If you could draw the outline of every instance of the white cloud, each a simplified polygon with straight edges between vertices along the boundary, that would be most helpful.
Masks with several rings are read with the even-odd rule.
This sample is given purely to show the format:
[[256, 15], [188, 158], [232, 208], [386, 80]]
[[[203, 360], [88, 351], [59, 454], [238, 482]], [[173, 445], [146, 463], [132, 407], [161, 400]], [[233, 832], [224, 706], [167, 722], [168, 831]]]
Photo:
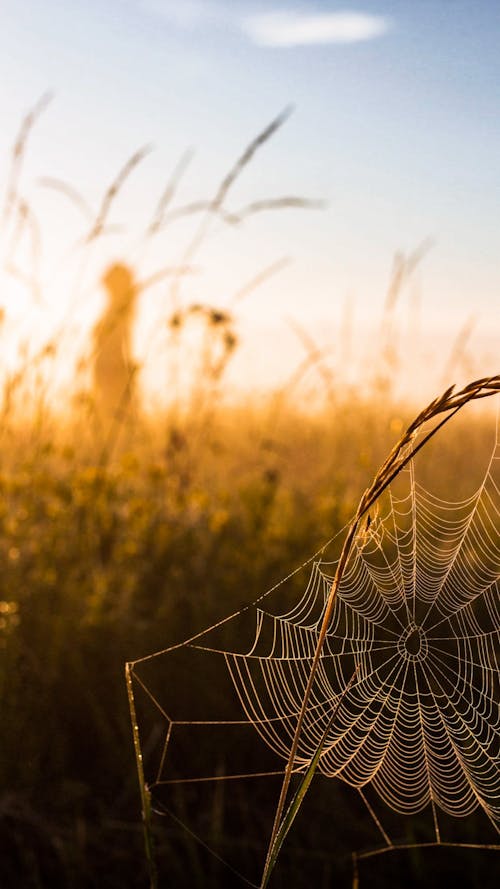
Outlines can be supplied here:
[[369, 40], [381, 36], [389, 30], [391, 25], [389, 20], [383, 17], [357, 12], [340, 11], [329, 13], [308, 13], [289, 10], [265, 13], [249, 17], [243, 23], [244, 30], [254, 43], [262, 46], [283, 48], [305, 45], [341, 43], [350, 43]]
[[185, 30], [191, 30], [208, 27], [227, 28], [242, 32], [256, 45], [279, 48], [338, 43], [351, 43], [370, 40], [382, 35], [390, 29], [391, 21], [383, 16], [351, 11], [321, 12], [308, 11], [306, 7], [291, 9], [276, 9], [256, 12], [254, 0], [243, 4], [238, 8], [236, 3], [225, 0], [138, 0], [144, 9], [156, 15], [171, 26]]

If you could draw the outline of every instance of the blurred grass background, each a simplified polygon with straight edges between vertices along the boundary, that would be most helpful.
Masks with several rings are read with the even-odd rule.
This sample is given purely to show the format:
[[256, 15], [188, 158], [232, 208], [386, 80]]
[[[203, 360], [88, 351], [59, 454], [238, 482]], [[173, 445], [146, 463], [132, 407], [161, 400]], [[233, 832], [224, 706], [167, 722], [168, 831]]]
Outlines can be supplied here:
[[[361, 493], [395, 439], [394, 429], [404, 418], [404, 412], [385, 400], [352, 400], [312, 417], [288, 405], [277, 423], [272, 403], [257, 407], [213, 410], [211, 424], [199, 435], [197, 415], [174, 421], [166, 417], [122, 428], [122, 436], [103, 463], [101, 438], [82, 440], [76, 419], [61, 430], [50, 425], [3, 424], [0, 536], [3, 569], [0, 581], [0, 637], [2, 716], [0, 885], [7, 887], [109, 887], [146, 885], [137, 785], [123, 672], [124, 661], [159, 650], [192, 634], [252, 600], [322, 546], [351, 516]], [[318, 885], [331, 886], [341, 873], [348, 886], [350, 838], [368, 818], [346, 790], [318, 780], [314, 818], [304, 814], [278, 869], [274, 885], [305, 886], [319, 867]], [[211, 883], [212, 865], [176, 824], [158, 827], [159, 858], [167, 886], [235, 885], [217, 871]], [[462, 431], [433, 464], [442, 491], [444, 466], [449, 494], [455, 493], [454, 480], [465, 475], [471, 455], [481, 463], [487, 452], [481, 421], [467, 427], [467, 452], [460, 445]], [[492, 885], [485, 858], [468, 862], [468, 886]], [[435, 853], [413, 853], [416, 886]], [[448, 853], [446, 873], [463, 874], [462, 851]], [[377, 882], [370, 875], [370, 885], [399, 885], [394, 875], [382, 880], [383, 865], [377, 860]], [[258, 817], [258, 799], [249, 794], [247, 818]]]
[[[49, 391], [60, 353], [57, 336], [32, 352], [20, 346], [16, 363], [3, 368], [0, 482], [0, 688], [2, 723], [0, 767], [0, 887], [34, 889], [138, 889], [147, 885], [137, 782], [123, 670], [125, 662], [177, 643], [252, 600], [309, 557], [342, 528], [354, 513], [359, 497], [414, 411], [394, 395], [398, 369], [393, 311], [400, 289], [422, 251], [398, 258], [387, 294], [376, 363], [362, 390], [344, 386], [332, 374], [322, 354], [303, 330], [304, 364], [291, 370], [289, 382], [264, 396], [226, 400], [225, 373], [238, 347], [238, 328], [232, 312], [196, 302], [178, 304], [166, 319], [172, 353], [169, 402], [151, 413], [140, 411], [127, 394], [108, 416], [100, 414], [89, 373], [94, 356], [80, 365], [71, 404], [58, 405]], [[343, 786], [318, 779], [273, 877], [275, 888], [350, 886], [353, 836], [377, 844], [359, 801]], [[362, 886], [441, 886], [445, 877], [464, 887], [494, 886], [489, 853], [416, 851], [360, 864]], [[235, 877], [222, 869], [177, 823], [160, 819], [155, 829], [162, 887], [235, 887]], [[448, 441], [428, 472], [451, 498], [473, 459], [481, 466], [487, 452], [484, 422], [481, 416], [463, 430]], [[244, 855], [261, 861], [264, 850], [253, 845], [251, 822], [257, 818], [263, 798], [249, 794], [240, 804], [247, 826]], [[202, 332], [188, 352], [179, 335], [195, 318]], [[15, 164], [9, 210], [22, 212]], [[470, 842], [479, 842], [481, 828], [471, 819]], [[459, 342], [449, 356], [455, 369], [461, 361]], [[13, 154], [21, 158], [26, 125]], [[189, 381], [176, 388], [187, 366]], [[130, 384], [139, 368], [130, 365]], [[267, 801], [277, 788], [262, 791]]]

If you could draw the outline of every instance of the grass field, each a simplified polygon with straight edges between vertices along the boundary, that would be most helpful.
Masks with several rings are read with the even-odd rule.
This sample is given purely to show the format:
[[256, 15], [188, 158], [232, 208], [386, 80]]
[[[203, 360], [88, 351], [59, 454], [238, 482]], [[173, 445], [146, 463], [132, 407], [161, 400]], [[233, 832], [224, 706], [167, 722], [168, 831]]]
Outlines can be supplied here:
[[[185, 417], [181, 428], [166, 417], [124, 428], [113, 452], [102, 458], [102, 438], [88, 434], [84, 444], [75, 416], [62, 431], [48, 415], [42, 425], [4, 423], [0, 539], [4, 567], [1, 576], [2, 740], [2, 828], [1, 885], [6, 887], [138, 887], [146, 885], [138, 793], [123, 671], [124, 661], [161, 649], [188, 636], [252, 600], [313, 553], [351, 518], [359, 496], [395, 439], [395, 427], [405, 414], [399, 405], [349, 400], [333, 411], [311, 416], [286, 405], [277, 423], [271, 404], [215, 412], [210, 427], [200, 436], [196, 417]], [[361, 816], [347, 790], [318, 778], [318, 792], [311, 795], [314, 822], [304, 814], [277, 871], [275, 885], [299, 887], [313, 879], [325, 887], [350, 879], [349, 836]], [[166, 885], [183, 887], [228, 885], [199, 848], [176, 824], [158, 824], [158, 854]], [[414, 886], [430, 880], [426, 862], [433, 860], [432, 872], [469, 873], [467, 886], [490, 886], [488, 860], [462, 852], [446, 857], [414, 852], [402, 866], [412, 868]], [[472, 455], [480, 462], [487, 446], [481, 419], [467, 426], [467, 453], [460, 446], [460, 436], [447, 440], [430, 470], [451, 489]], [[378, 862], [370, 886], [399, 884]], [[245, 802], [250, 823], [260, 802], [249, 797]]]
[[[388, 291], [376, 366], [362, 390], [342, 385], [306, 334], [304, 364], [290, 370], [290, 382], [264, 396], [226, 400], [226, 371], [239, 344], [232, 312], [196, 302], [181, 302], [166, 320], [172, 350], [169, 383], [172, 397], [155, 411], [143, 412], [134, 381], [138, 368], [119, 359], [123, 396], [111, 411], [89, 380], [89, 366], [81, 365], [72, 401], [58, 406], [49, 386], [59, 358], [57, 338], [30, 354], [20, 348], [16, 367], [4, 367], [1, 397], [0, 532], [0, 694], [2, 721], [0, 767], [0, 886], [4, 889], [141, 889], [148, 885], [136, 768], [124, 675], [124, 663], [175, 644], [248, 604], [308, 559], [350, 522], [362, 494], [406, 425], [420, 408], [394, 397], [398, 374], [393, 311], [401, 288], [427, 246], [407, 258], [399, 256]], [[357, 797], [346, 785], [317, 776], [270, 883], [276, 888], [352, 886], [352, 852], [376, 844], [377, 838]], [[414, 849], [360, 862], [360, 885], [373, 887], [441, 887], [445, 881], [476, 889], [496, 886], [493, 853], [462, 849]], [[175, 820], [155, 816], [154, 832], [161, 887], [180, 889], [233, 889], [236, 879]], [[436, 440], [422, 479], [450, 500], [460, 495], [471, 473], [481, 472], [491, 451], [491, 417], [480, 411], [455, 424], [453, 433]], [[274, 803], [278, 787], [270, 781], [237, 798], [240, 857], [258, 870], [266, 853], [253, 828]], [[248, 147], [203, 212], [220, 215], [229, 188], [256, 151], [283, 121], [280, 117]], [[233, 811], [223, 790], [209, 804], [210, 829], [224, 848], [225, 826]], [[108, 189], [88, 243], [101, 236], [111, 202], [140, 158], [137, 154]], [[428, 838], [419, 816], [403, 828], [393, 816], [392, 825], [410, 843]], [[201, 333], [193, 361], [179, 344], [179, 335], [194, 321]], [[473, 815], [464, 829], [469, 843], [482, 842], [482, 821]], [[183, 258], [190, 263], [206, 233], [202, 223]], [[197, 800], [179, 791], [176, 810], [187, 815]], [[32, 119], [28, 119], [13, 156], [19, 167]], [[11, 183], [11, 212], [18, 202], [16, 162]], [[146, 765], [154, 743], [154, 727], [143, 749]], [[459, 344], [454, 343], [452, 367], [460, 368]], [[207, 693], [201, 674], [194, 692], [201, 698]], [[178, 686], [174, 694], [182, 704], [185, 690]]]

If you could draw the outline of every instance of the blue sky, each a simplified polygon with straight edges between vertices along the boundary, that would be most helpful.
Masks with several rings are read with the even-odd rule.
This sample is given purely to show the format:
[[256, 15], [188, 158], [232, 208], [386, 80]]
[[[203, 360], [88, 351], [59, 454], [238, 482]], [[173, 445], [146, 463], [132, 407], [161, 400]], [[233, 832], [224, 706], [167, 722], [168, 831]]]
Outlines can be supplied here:
[[[286, 105], [293, 104], [294, 114], [259, 154], [234, 188], [233, 208], [252, 200], [289, 194], [325, 199], [327, 210], [289, 211], [258, 216], [236, 233], [212, 239], [201, 259], [208, 271], [206, 298], [222, 300], [257, 270], [285, 253], [294, 259], [286, 270], [240, 310], [250, 325], [274, 326], [290, 315], [311, 331], [337, 331], [345, 302], [350, 298], [357, 322], [379, 317], [395, 250], [410, 251], [429, 236], [434, 244], [421, 266], [419, 281], [423, 322], [431, 332], [445, 326], [453, 337], [471, 315], [476, 319], [477, 337], [500, 333], [500, 122], [498, 112], [500, 4], [485, 0], [366, 0], [362, 2], [171, 2], [167, 0], [4, 0], [0, 14], [1, 158], [5, 160], [21, 117], [46, 89], [55, 96], [34, 130], [25, 172], [25, 191], [43, 215], [53, 243], [68, 232], [67, 212], [35, 186], [39, 176], [56, 176], [76, 186], [93, 206], [120, 166], [138, 146], [151, 142], [155, 149], [131, 179], [116, 210], [121, 219], [146, 219], [173, 167], [188, 146], [196, 151], [179, 193], [179, 201], [208, 197], [247, 142]], [[125, 242], [110, 244], [110, 252], [128, 249]]]

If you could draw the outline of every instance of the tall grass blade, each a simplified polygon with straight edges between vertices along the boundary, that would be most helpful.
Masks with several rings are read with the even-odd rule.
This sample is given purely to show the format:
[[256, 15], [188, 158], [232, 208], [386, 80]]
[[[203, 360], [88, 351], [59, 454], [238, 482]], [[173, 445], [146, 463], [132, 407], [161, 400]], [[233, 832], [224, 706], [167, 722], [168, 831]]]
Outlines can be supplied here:
[[353, 684], [358, 671], [357, 666], [334, 709], [313, 757], [310, 762], [297, 791], [282, 821], [271, 851], [266, 863], [261, 885], [261, 889], [265, 889], [276, 863], [281, 848], [290, 830], [314, 776], [329, 732], [344, 698]]
[[[292, 743], [277, 807], [266, 860], [264, 875], [268, 873], [271, 859], [275, 862], [279, 851], [276, 847], [278, 837], [281, 833], [283, 816], [305, 716], [313, 690], [314, 682], [328, 630], [336, 595], [346, 567], [361, 519], [375, 503], [400, 472], [427, 443], [463, 406], [472, 401], [488, 397], [500, 391], [500, 374], [475, 380], [457, 393], [452, 386], [420, 412], [396, 443], [361, 498], [355, 515], [349, 527], [326, 604], [315, 652]], [[415, 438], [425, 425], [441, 418], [416, 445]], [[294, 814], [295, 818], [302, 800], [299, 800]]]
[[132, 665], [127, 663], [125, 669], [126, 681], [135, 755], [141, 796], [145, 851], [148, 868], [148, 874], [150, 882], [150, 889], [158, 889], [158, 875], [155, 860], [152, 830], [152, 816], [151, 797], [145, 781], [142, 752], [136, 712], [132, 678]]

